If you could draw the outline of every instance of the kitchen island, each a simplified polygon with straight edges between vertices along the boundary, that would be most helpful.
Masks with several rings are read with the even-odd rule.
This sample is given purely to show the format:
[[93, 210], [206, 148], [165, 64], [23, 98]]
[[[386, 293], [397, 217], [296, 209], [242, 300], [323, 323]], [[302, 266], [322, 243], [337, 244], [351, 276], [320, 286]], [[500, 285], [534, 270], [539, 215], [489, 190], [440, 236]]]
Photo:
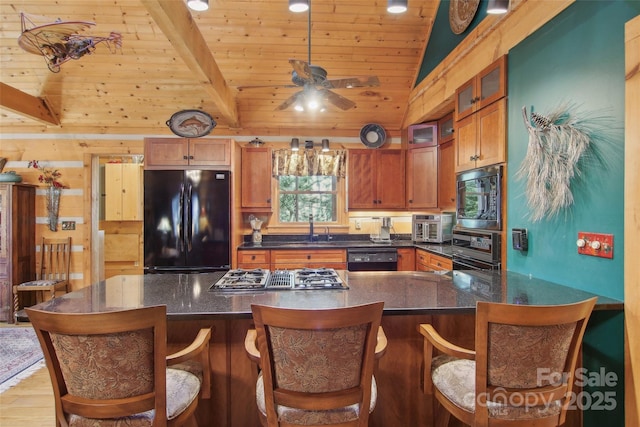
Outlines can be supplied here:
[[[447, 338], [461, 345], [473, 347], [475, 302], [489, 301], [539, 305], [570, 303], [590, 298], [593, 294], [515, 273], [503, 272], [449, 271], [443, 274], [416, 272], [355, 272], [339, 271], [349, 289], [337, 290], [209, 291], [210, 287], [222, 277], [223, 273], [116, 276], [42, 304], [37, 308], [60, 312], [98, 312], [165, 304], [167, 309], [170, 348], [176, 348], [192, 339], [200, 327], [212, 327], [211, 357], [212, 377], [212, 399], [200, 403], [198, 417], [201, 425], [232, 426], [259, 426], [255, 403], [255, 382], [257, 370], [244, 353], [244, 339], [247, 329], [252, 327], [251, 304], [312, 309], [345, 307], [380, 301], [385, 303], [382, 324], [388, 339], [388, 348], [375, 373], [379, 389], [377, 406], [370, 420], [370, 426], [431, 426], [431, 406], [420, 389], [422, 338], [416, 330], [419, 323], [432, 323]], [[600, 296], [595, 310], [623, 310], [623, 302]], [[570, 417], [566, 425], [579, 426], [579, 417]]]

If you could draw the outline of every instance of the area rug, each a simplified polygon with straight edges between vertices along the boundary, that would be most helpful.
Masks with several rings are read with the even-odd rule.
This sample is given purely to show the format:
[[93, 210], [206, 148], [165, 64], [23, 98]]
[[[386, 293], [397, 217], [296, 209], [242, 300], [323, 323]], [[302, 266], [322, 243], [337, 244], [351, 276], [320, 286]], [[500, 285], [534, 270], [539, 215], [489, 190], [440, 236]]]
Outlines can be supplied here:
[[21, 380], [27, 377], [44, 365], [43, 354], [34, 330], [29, 327], [2, 327], [0, 330], [0, 393], [15, 385]]

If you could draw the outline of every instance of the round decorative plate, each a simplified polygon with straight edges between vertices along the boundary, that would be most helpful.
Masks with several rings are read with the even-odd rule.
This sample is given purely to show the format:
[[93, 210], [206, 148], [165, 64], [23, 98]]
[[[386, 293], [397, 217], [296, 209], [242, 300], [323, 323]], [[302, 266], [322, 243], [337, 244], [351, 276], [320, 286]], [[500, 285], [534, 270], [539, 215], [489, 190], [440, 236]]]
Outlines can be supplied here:
[[466, 30], [476, 14], [480, 0], [451, 0], [449, 10], [449, 18], [450, 26], [454, 34], [460, 34]]
[[182, 110], [172, 115], [172, 116], [166, 123], [173, 133], [182, 137], [201, 137], [209, 134], [216, 125], [216, 123], [210, 115], [200, 110]]
[[366, 146], [370, 148], [378, 148], [382, 146], [386, 141], [386, 133], [380, 125], [376, 124], [368, 124], [363, 126], [360, 132], [360, 139], [362, 143]]

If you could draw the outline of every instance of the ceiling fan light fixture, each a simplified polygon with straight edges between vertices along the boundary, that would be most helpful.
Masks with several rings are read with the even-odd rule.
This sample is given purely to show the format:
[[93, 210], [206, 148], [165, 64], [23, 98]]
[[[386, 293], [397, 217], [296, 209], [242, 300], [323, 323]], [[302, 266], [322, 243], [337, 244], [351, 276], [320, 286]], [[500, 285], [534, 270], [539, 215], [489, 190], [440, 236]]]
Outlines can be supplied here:
[[309, 8], [309, 0], [289, 0], [289, 10], [292, 12], [298, 13], [307, 11]]
[[327, 139], [322, 139], [322, 152], [328, 152], [329, 150], [329, 140]]
[[510, 0], [488, 0], [487, 13], [490, 14], [503, 14], [507, 12], [509, 8]]
[[299, 151], [299, 139], [297, 138], [292, 138], [290, 145], [291, 151]]
[[195, 11], [204, 11], [208, 10], [209, 6], [209, 0], [188, 0], [187, 2], [187, 6], [191, 9]]
[[407, 8], [408, 0], [388, 0], [387, 12], [395, 14], [403, 13], [407, 11]]

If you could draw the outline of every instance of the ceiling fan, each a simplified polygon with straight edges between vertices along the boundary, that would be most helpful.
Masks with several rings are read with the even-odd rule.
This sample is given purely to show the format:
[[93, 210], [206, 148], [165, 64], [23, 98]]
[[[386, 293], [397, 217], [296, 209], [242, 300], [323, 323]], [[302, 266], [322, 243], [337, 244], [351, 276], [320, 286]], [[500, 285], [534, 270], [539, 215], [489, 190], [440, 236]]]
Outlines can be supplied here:
[[[380, 83], [377, 76], [350, 77], [338, 79], [327, 79], [328, 72], [323, 68], [311, 63], [311, 9], [309, 0], [308, 19], [308, 61], [293, 59], [288, 60], [293, 69], [291, 79], [293, 84], [285, 85], [273, 85], [267, 87], [280, 87], [291, 88], [300, 87], [303, 89], [292, 95], [275, 109], [282, 110], [292, 106], [298, 111], [322, 109], [325, 101], [343, 110], [352, 109], [356, 104], [352, 101], [334, 92], [329, 89], [344, 89], [368, 87], [378, 87]], [[242, 90], [248, 88], [266, 87], [264, 86], [245, 86], [238, 89]]]

